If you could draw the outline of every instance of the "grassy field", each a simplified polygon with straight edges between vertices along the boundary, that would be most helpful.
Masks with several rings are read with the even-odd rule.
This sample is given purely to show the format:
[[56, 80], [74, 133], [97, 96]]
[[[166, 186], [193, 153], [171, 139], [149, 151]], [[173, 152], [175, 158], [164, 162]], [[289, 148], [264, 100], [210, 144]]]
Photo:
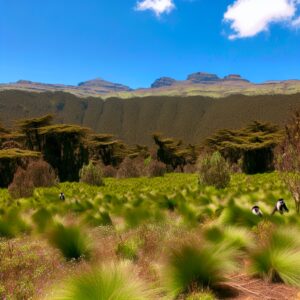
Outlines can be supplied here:
[[[235, 293], [233, 298], [240, 299], [249, 295], [254, 299], [266, 299], [266, 293], [276, 299], [296, 299], [297, 289], [300, 285], [300, 248], [299, 219], [295, 212], [293, 200], [277, 173], [249, 176], [238, 174], [233, 176], [229, 187], [223, 190], [199, 186], [196, 174], [169, 174], [162, 178], [106, 179], [103, 187], [94, 187], [80, 183], [64, 183], [52, 188], [36, 189], [32, 198], [12, 200], [6, 190], [0, 190], [0, 299], [178, 299], [226, 299], [224, 291], [220, 291], [220, 286]], [[270, 215], [278, 198], [284, 198], [291, 211], [285, 215]], [[260, 205], [265, 217], [259, 218], [251, 213], [252, 205]], [[253, 282], [253, 277], [263, 288], [241, 286], [240, 281]], [[108, 297], [112, 290], [121, 292], [128, 297], [115, 296]], [[100, 297], [94, 281], [101, 282], [101, 292], [106, 293]], [[284, 298], [279, 292], [275, 292], [276, 288], [286, 289]], [[59, 199], [59, 192], [65, 192], [65, 202]], [[235, 281], [236, 276], [243, 276]], [[209, 294], [202, 293], [209, 290]]]

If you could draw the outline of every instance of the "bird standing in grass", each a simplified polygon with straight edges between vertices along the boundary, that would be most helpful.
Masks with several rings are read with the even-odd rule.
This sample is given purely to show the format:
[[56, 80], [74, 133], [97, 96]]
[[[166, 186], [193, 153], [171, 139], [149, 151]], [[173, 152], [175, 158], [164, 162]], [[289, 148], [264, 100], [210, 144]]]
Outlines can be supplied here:
[[263, 214], [259, 207], [260, 206], [253, 206], [252, 211], [252, 213], [260, 217], [263, 217]]
[[277, 212], [280, 212], [278, 213], [283, 214], [285, 212], [289, 212], [289, 210], [286, 205], [284, 199], [279, 199], [276, 204], [272, 212], [272, 216], [273, 215]]

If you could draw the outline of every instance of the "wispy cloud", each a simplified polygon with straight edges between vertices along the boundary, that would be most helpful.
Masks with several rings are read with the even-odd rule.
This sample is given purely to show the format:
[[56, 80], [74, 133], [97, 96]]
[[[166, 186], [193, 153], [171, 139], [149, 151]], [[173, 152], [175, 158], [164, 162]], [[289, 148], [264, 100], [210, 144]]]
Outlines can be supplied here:
[[136, 10], [141, 11], [149, 10], [153, 11], [156, 15], [156, 16], [160, 16], [162, 14], [171, 12], [175, 7], [173, 0], [145, 0], [137, 2], [136, 6]]
[[224, 21], [229, 22], [233, 33], [228, 38], [233, 39], [251, 37], [256, 35], [261, 32], [269, 30], [269, 25], [273, 23], [285, 23], [291, 26], [300, 26], [300, 19], [297, 15], [297, 8], [300, 3], [300, 0], [235, 0], [233, 4], [228, 7], [226, 12], [224, 15]]

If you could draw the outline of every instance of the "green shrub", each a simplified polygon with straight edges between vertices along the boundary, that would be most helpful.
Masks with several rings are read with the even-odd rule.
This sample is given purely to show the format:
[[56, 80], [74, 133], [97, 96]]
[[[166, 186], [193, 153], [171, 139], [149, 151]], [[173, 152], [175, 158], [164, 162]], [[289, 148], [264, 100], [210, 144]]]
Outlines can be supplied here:
[[230, 172], [228, 164], [218, 151], [209, 156], [206, 156], [200, 160], [198, 165], [199, 173], [199, 181], [200, 185], [214, 186], [219, 189], [222, 189], [228, 186], [230, 182]]
[[165, 275], [166, 279], [166, 287], [174, 298], [181, 293], [197, 291], [207, 288], [212, 288], [221, 282], [225, 280], [228, 274], [236, 270], [236, 266], [234, 258], [237, 254], [237, 252], [234, 248], [217, 244], [210, 244], [204, 243], [200, 245], [199, 243], [186, 243], [171, 252]]
[[267, 243], [260, 246], [251, 254], [250, 259], [251, 263], [250, 268], [250, 273], [254, 275], [259, 276], [271, 282], [283, 281], [284, 283], [300, 287], [300, 234], [298, 230], [283, 227], [272, 232]]
[[94, 165], [91, 161], [88, 165], [84, 165], [81, 170], [80, 173], [80, 181], [86, 183], [90, 185], [99, 186], [100, 186], [104, 185], [102, 177], [102, 173], [101, 166], [99, 165]]
[[104, 265], [96, 269], [83, 273], [74, 276], [63, 283], [60, 288], [54, 287], [55, 291], [46, 299], [57, 300], [99, 300], [97, 299], [106, 300], [150, 300], [158, 298], [154, 291], [149, 289], [139, 278], [135, 276], [135, 272], [131, 269], [129, 265], [124, 262], [116, 265], [112, 264]]
[[61, 224], [59, 224], [53, 229], [49, 236], [49, 240], [52, 245], [60, 250], [63, 255], [67, 260], [85, 258], [89, 259], [91, 252], [91, 248], [90, 241], [86, 234], [82, 230], [80, 227], [74, 225], [67, 227]]

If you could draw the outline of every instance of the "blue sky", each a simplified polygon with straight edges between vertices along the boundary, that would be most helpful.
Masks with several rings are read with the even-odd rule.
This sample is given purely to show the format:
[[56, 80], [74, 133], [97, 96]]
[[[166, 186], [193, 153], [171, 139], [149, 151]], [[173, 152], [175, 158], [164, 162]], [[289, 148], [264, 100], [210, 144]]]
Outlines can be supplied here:
[[169, 76], [179, 79], [185, 79], [187, 74], [198, 71], [212, 72], [222, 76], [232, 73], [237, 73], [255, 82], [260, 82], [271, 79], [300, 79], [300, 35], [299, 0], [128, 0], [0, 0], [0, 82], [12, 82], [22, 79], [51, 83], [77, 84], [82, 81], [98, 77], [112, 81], [123, 83], [135, 88], [148, 86], [158, 77]]

